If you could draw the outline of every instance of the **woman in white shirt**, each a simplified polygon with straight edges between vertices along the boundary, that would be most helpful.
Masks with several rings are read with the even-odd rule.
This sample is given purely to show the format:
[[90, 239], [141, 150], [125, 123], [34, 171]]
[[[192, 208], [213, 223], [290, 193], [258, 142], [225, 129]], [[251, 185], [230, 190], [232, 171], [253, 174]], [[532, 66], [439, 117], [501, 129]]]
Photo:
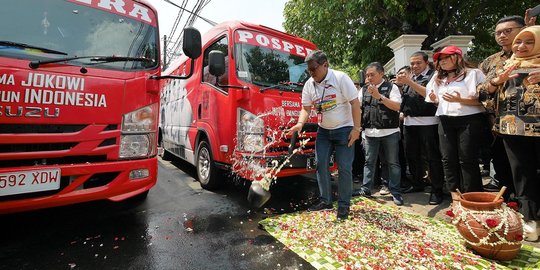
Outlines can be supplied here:
[[436, 64], [436, 72], [426, 87], [427, 94], [426, 101], [438, 103], [436, 115], [440, 120], [438, 131], [439, 135], [443, 166], [447, 186], [454, 200], [457, 195], [456, 190], [467, 192], [483, 191], [482, 181], [479, 166], [478, 156], [480, 143], [481, 129], [484, 120], [483, 113], [484, 109], [479, 102], [476, 92], [476, 86], [485, 80], [484, 74], [478, 69], [467, 67], [461, 49], [455, 46], [447, 46], [439, 52], [435, 53], [433, 57]]

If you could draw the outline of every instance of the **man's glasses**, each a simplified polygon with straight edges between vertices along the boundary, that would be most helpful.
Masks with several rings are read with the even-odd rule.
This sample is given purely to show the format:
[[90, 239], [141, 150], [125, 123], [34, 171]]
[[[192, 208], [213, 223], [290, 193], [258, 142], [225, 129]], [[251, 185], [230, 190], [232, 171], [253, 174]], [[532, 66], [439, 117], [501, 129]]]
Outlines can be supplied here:
[[494, 32], [495, 36], [500, 36], [504, 33], [507, 37], [514, 29], [519, 29], [523, 27], [511, 27], [509, 28], [508, 28], [497, 31]]
[[318, 63], [317, 65], [311, 66], [308, 65], [307, 69], [309, 73], [310, 72], [312, 73], [316, 72], [316, 71], [319, 67], [320, 66]]

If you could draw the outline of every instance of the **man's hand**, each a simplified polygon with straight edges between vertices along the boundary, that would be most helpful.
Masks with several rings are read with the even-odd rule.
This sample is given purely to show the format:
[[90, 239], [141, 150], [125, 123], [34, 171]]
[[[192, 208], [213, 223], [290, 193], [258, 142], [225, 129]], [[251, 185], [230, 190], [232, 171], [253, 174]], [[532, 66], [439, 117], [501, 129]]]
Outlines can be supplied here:
[[349, 136], [348, 148], [349, 147], [351, 147], [354, 143], [355, 141], [359, 139], [360, 135], [360, 131], [356, 130], [358, 129], [353, 128], [350, 133]]
[[530, 12], [532, 9], [530, 8], [526, 10], [524, 19], [527, 27], [535, 25], [537, 17], [530, 17]]
[[287, 131], [286, 135], [289, 136], [291, 136], [295, 133], [293, 132], [297, 132], [299, 136], [301, 135], [301, 131], [303, 127], [303, 125], [302, 123], [298, 123], [292, 127], [288, 130]]
[[404, 74], [398, 74], [396, 77], [396, 82], [399, 84], [403, 84], [410, 85], [410, 84], [412, 81], [412, 79]]
[[376, 99], [380, 99], [381, 97], [381, 95], [378, 90], [374, 85], [370, 84], [367, 89], [369, 94]]

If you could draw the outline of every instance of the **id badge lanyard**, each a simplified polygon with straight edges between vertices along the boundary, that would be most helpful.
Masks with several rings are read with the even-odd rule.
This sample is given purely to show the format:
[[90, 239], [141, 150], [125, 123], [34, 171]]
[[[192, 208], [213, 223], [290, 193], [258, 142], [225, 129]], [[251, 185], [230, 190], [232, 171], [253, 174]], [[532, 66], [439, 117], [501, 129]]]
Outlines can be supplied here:
[[[326, 85], [326, 83], [323, 87], [322, 95], [320, 99], [319, 104], [316, 106], [317, 110], [317, 114], [318, 124], [321, 124], [323, 120], [322, 104], [324, 100], [325, 90], [330, 87], [330, 85]], [[315, 89], [317, 89], [315, 82], [313, 82], [314, 84]]]

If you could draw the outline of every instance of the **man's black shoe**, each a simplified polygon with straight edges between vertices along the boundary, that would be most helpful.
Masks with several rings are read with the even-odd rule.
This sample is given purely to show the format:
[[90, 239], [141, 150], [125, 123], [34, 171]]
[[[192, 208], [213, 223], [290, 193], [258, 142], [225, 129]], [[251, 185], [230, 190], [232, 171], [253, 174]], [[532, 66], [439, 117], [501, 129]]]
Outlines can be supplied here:
[[371, 196], [371, 192], [365, 188], [361, 188], [357, 190], [355, 190], [353, 191], [352, 196], [360, 196], [369, 197]]
[[423, 192], [424, 190], [424, 188], [422, 187], [410, 185], [411, 186], [401, 187], [400, 189], [401, 193], [406, 193], [419, 192]]
[[413, 191], [414, 189], [415, 188], [411, 185], [410, 186], [402, 187], [401, 187], [400, 191], [403, 193], [409, 193]]
[[333, 205], [332, 204], [328, 204], [324, 202], [322, 200], [308, 208], [308, 211], [311, 212], [322, 211], [331, 210], [333, 209]]
[[438, 205], [442, 203], [443, 201], [443, 197], [442, 193], [432, 192], [430, 195], [429, 204], [432, 205]]
[[349, 207], [343, 206], [339, 206], [338, 208], [337, 215], [337, 219], [344, 220], [348, 219], [349, 211]]
[[500, 190], [499, 183], [499, 181], [494, 178], [491, 178], [490, 182], [482, 187], [486, 191], [496, 192]]
[[363, 179], [363, 177], [361, 176], [353, 176], [353, 182], [356, 183], [361, 183]]

